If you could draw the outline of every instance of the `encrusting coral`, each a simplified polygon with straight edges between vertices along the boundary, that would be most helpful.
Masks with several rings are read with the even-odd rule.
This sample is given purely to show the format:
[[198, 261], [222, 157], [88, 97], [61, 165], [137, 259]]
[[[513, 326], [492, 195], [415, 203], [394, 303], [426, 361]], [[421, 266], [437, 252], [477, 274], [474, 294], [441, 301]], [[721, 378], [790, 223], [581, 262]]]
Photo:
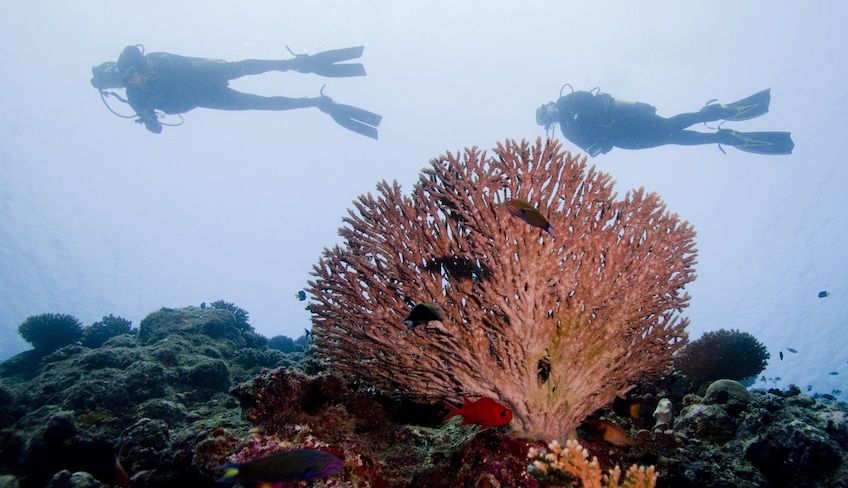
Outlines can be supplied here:
[[570, 480], [580, 480], [580, 488], [654, 488], [659, 475], [652, 466], [646, 467], [633, 465], [627, 470], [622, 481], [620, 468], [616, 466], [604, 475], [596, 458], [589, 460], [588, 451], [575, 440], [569, 439], [564, 448], [555, 440], [548, 444], [549, 453], [535, 448], [529, 448], [528, 456], [531, 460], [528, 470], [538, 477], [552, 481], [561, 481], [563, 486], [570, 486]]
[[[681, 289], [694, 278], [694, 230], [674, 214], [669, 214], [657, 194], [636, 190], [617, 201], [611, 177], [586, 166], [586, 160], [562, 151], [559, 141], [538, 139], [534, 144], [509, 140], [495, 148], [492, 155], [475, 148], [433, 159], [408, 197], [402, 194], [399, 184], [379, 183], [379, 196], [361, 195], [339, 232], [346, 242], [326, 251], [312, 273], [317, 277], [310, 285], [316, 349], [337, 372], [358, 377], [386, 393], [421, 400], [449, 399], [458, 403], [462, 397], [491, 397], [508, 404], [514, 413], [513, 430], [520, 435], [538, 438], [570, 434], [582, 419], [631, 387], [634, 383], [667, 372], [673, 352], [685, 343], [687, 320], [677, 316], [690, 298]], [[409, 331], [401, 322], [414, 305], [420, 302], [438, 304], [447, 318]], [[512, 216], [505, 203], [514, 198], [530, 203], [546, 217], [552, 227], [551, 235]]]

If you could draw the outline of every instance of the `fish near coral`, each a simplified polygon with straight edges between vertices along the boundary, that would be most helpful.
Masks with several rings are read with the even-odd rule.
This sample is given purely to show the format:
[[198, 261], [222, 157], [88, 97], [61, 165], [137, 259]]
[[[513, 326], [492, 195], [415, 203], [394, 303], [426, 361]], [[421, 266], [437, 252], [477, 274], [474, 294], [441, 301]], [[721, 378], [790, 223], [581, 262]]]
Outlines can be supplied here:
[[634, 445], [635, 442], [624, 429], [613, 423], [602, 419], [590, 419], [583, 424], [583, 427], [590, 436], [616, 446], [621, 447]]
[[299, 301], [305, 301], [307, 297], [305, 291], [303, 290], [299, 290], [295, 295], [295, 299]]
[[638, 401], [632, 401], [626, 400], [618, 396], [616, 396], [613, 401], [613, 411], [619, 416], [637, 419], [641, 418], [642, 403]]
[[458, 408], [446, 402], [443, 403], [451, 410], [443, 420], [444, 422], [456, 416], [461, 416], [463, 420], [461, 425], [466, 425], [475, 424], [485, 429], [500, 427], [507, 424], [512, 420], [513, 414], [511, 410], [507, 407], [490, 398], [483, 397], [473, 402], [464, 397], [462, 407]]
[[513, 199], [506, 202], [506, 206], [511, 214], [532, 226], [540, 228], [553, 235], [553, 227], [548, 221], [537, 209], [527, 202], [519, 199]]
[[309, 481], [335, 476], [344, 466], [344, 461], [333, 455], [319, 450], [309, 449], [297, 449], [279, 452], [243, 463], [237, 463], [227, 464], [222, 467], [224, 474], [216, 482], [226, 482], [236, 480], [248, 480], [273, 483], [287, 481]]
[[445, 321], [445, 315], [442, 309], [437, 305], [429, 303], [419, 303], [412, 309], [407, 317], [402, 321], [411, 329], [418, 325], [423, 323], [425, 325], [431, 321]]

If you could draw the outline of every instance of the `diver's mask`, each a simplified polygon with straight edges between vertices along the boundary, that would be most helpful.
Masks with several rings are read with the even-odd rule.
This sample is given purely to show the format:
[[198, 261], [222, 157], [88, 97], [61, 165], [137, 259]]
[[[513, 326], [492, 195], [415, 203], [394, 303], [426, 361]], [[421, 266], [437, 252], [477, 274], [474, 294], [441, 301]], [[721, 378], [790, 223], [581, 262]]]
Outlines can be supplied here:
[[105, 62], [97, 66], [92, 67], [92, 75], [91, 82], [92, 86], [101, 90], [112, 88], [120, 88], [122, 85], [122, 74], [115, 62]]
[[558, 111], [554, 102], [549, 102], [539, 107], [536, 112], [536, 121], [538, 125], [544, 126], [546, 131], [550, 128], [550, 126], [557, 122], [558, 115]]

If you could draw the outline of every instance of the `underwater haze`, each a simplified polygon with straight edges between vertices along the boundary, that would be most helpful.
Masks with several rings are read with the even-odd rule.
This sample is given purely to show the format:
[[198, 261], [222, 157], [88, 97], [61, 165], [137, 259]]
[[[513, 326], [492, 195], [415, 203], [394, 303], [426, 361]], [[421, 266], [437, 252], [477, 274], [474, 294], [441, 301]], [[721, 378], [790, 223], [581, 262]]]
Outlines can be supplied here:
[[[765, 116], [724, 126], [743, 131], [790, 131], [796, 147], [791, 155], [759, 155], [713, 144], [630, 150], [617, 148], [588, 161], [614, 177], [619, 195], [644, 185], [697, 230], [697, 279], [685, 288], [692, 298], [688, 310], [690, 339], [720, 328], [748, 331], [766, 345], [772, 357], [763, 375], [779, 387], [812, 385], [816, 392], [848, 391], [848, 217], [848, 169], [842, 143], [848, 130], [848, 35], [848, 6], [840, 2], [612, 2], [301, 1], [193, 2], [4, 2], [0, 7], [0, 104], [4, 109], [0, 132], [0, 359], [28, 348], [16, 330], [27, 317], [48, 312], [74, 315], [87, 325], [111, 313], [138, 322], [152, 311], [224, 299], [248, 311], [256, 331], [268, 337], [280, 334], [297, 337], [310, 327], [310, 315], [294, 296], [306, 283], [323, 249], [341, 242], [337, 232], [352, 201], [384, 179], [399, 181], [407, 193], [431, 158], [472, 145], [488, 149], [506, 138], [534, 140], [546, 134], [533, 115], [540, 105], [557, 99], [564, 82], [581, 91], [597, 87], [619, 99], [651, 103], [663, 117], [698, 110], [711, 98], [726, 104], [770, 87], [771, 107]], [[108, 111], [89, 82], [92, 66], [116, 59], [125, 46], [143, 44], [145, 51], [224, 59], [289, 59], [289, 51], [308, 53], [362, 45], [367, 77], [329, 78], [294, 72], [261, 74], [234, 80], [232, 88], [268, 96], [317, 97], [321, 86], [335, 100], [382, 114], [378, 141], [346, 130], [315, 108], [285, 111], [222, 111], [199, 108], [185, 114], [185, 124], [155, 134]], [[110, 98], [115, 110], [129, 114], [129, 108]], [[564, 138], [566, 150], [583, 152]]]

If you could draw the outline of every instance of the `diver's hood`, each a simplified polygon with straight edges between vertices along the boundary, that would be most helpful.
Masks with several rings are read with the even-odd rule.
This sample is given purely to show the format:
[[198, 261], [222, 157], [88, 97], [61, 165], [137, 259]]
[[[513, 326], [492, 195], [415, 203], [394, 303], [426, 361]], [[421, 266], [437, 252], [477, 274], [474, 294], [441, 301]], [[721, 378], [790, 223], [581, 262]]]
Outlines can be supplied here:
[[557, 122], [557, 116], [558, 112], [555, 103], [549, 102], [539, 107], [536, 111], [536, 120], [537, 124], [545, 127], [546, 129], [556, 122]]
[[118, 88], [122, 86], [122, 74], [115, 62], [105, 62], [92, 68], [92, 74], [91, 83], [94, 87], [99, 89]]

